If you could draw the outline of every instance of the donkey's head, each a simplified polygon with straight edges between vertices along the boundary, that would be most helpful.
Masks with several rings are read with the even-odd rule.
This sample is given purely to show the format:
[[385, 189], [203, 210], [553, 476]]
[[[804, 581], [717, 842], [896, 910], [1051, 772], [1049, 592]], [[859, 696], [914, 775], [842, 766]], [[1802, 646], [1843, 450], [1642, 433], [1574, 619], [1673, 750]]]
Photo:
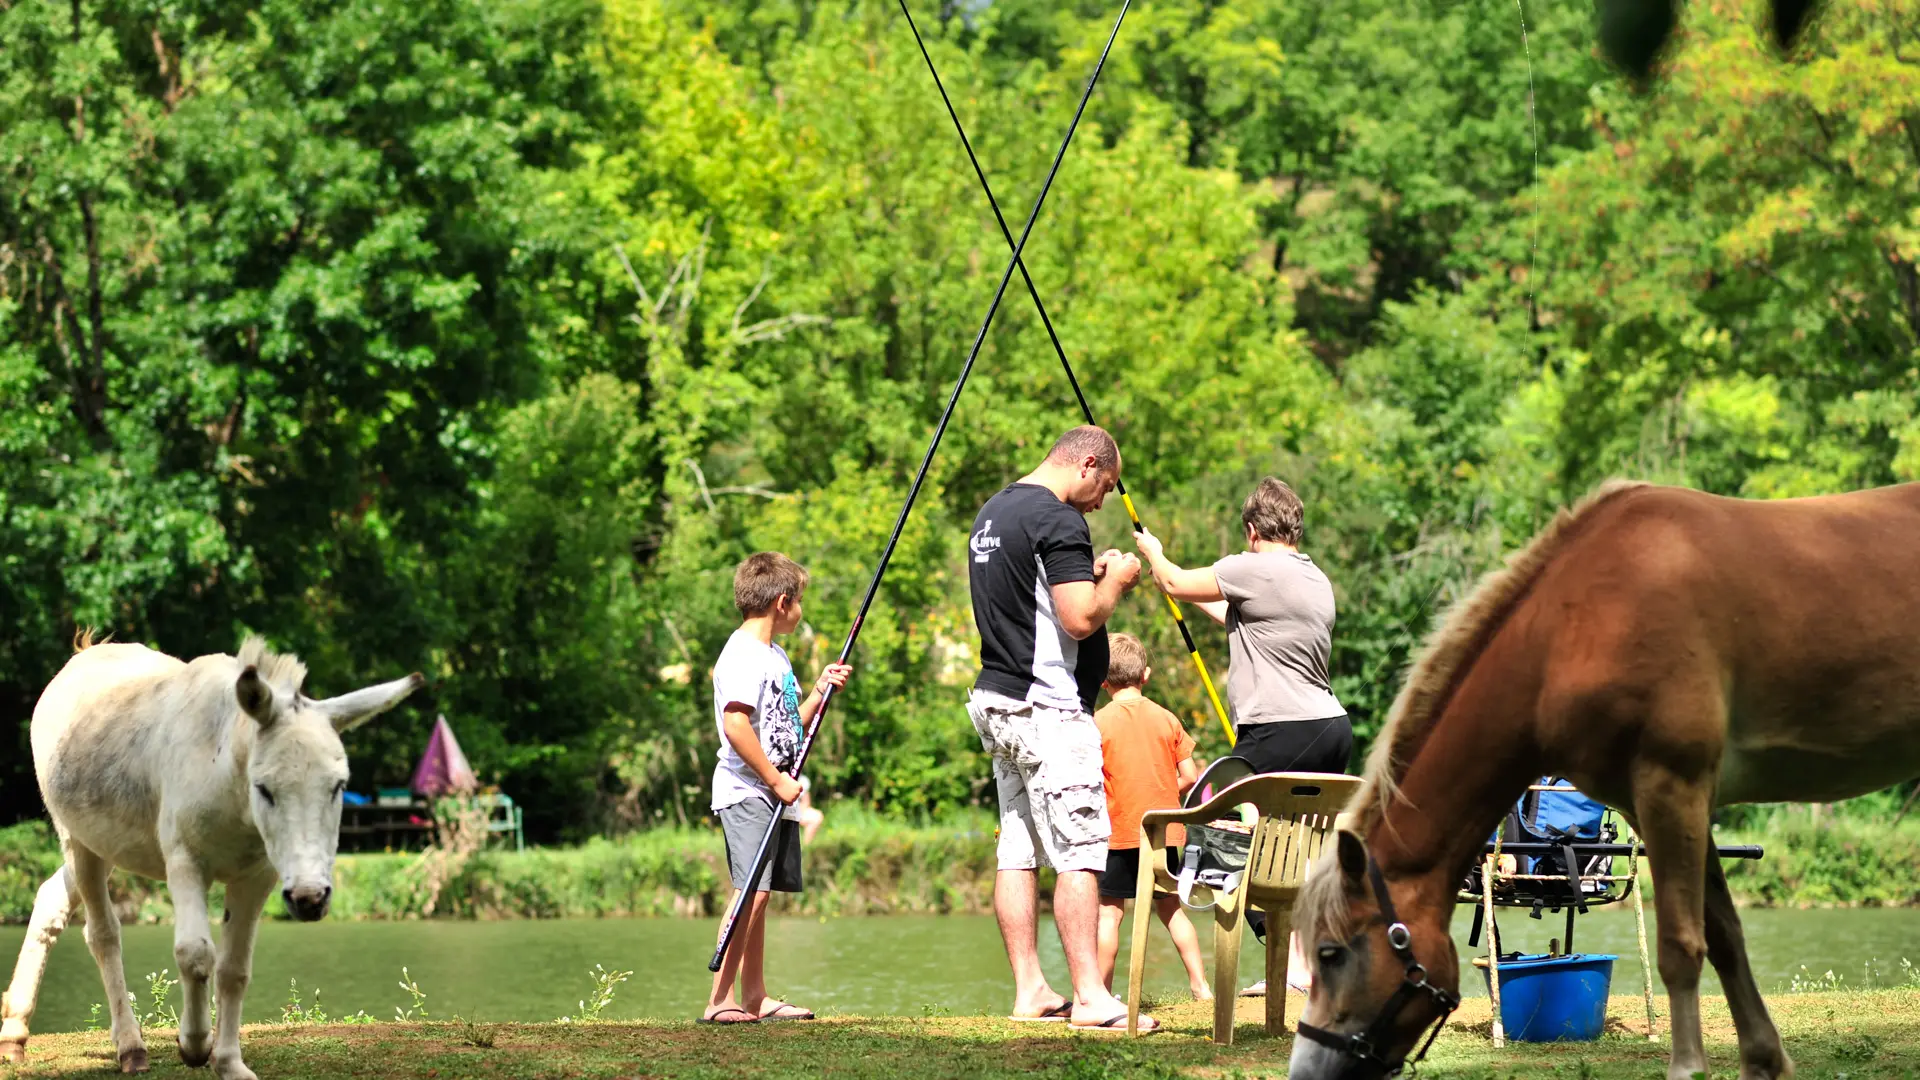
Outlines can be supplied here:
[[1397, 1075], [1404, 1063], [1423, 1054], [1426, 1037], [1458, 1006], [1458, 960], [1449, 931], [1452, 895], [1439, 902], [1405, 882], [1389, 882], [1358, 836], [1344, 829], [1338, 833], [1333, 858], [1321, 864], [1307, 882], [1294, 913], [1303, 948], [1312, 957], [1313, 985], [1291, 1056], [1288, 1076], [1309, 1080], [1358, 1080]]
[[398, 703], [426, 681], [420, 673], [329, 699], [315, 701], [300, 692], [306, 669], [297, 659], [268, 652], [259, 638], [248, 639], [238, 656], [243, 668], [233, 688], [241, 709], [256, 722], [258, 733], [248, 760], [249, 803], [253, 822], [281, 881], [288, 910], [300, 921], [321, 919], [327, 911], [348, 765], [340, 734]]

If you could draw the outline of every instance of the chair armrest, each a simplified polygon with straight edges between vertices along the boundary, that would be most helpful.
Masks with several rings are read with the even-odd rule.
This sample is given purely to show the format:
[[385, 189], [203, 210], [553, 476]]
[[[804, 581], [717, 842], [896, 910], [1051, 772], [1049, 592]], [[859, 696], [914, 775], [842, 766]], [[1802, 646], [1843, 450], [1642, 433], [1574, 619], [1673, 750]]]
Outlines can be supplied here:
[[1298, 813], [1337, 815], [1361, 785], [1360, 778], [1339, 774], [1299, 773], [1267, 773], [1246, 778], [1231, 785], [1200, 806], [1192, 808], [1147, 811], [1142, 818], [1142, 825], [1202, 824], [1233, 815], [1232, 811], [1241, 804], [1252, 803], [1263, 812], [1291, 816]]
[[1200, 807], [1188, 809], [1172, 809], [1147, 811], [1142, 816], [1142, 824], [1143, 836], [1149, 826], [1166, 826], [1174, 824], [1205, 824], [1219, 817], [1221, 812], [1232, 808], [1222, 807], [1216, 809], [1212, 801]]

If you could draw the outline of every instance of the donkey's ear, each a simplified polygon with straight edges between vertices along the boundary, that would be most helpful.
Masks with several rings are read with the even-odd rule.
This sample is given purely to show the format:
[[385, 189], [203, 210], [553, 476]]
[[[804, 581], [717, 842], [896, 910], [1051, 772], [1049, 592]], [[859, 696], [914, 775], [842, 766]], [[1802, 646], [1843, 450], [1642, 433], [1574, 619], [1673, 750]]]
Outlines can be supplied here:
[[1366, 873], [1367, 854], [1363, 842], [1355, 833], [1345, 830], [1337, 832], [1336, 852], [1340, 869], [1349, 882], [1357, 883]]
[[336, 731], [343, 733], [357, 727], [397, 704], [425, 683], [424, 675], [416, 672], [404, 678], [366, 688], [347, 694], [313, 703], [312, 707], [326, 715]]
[[258, 676], [257, 669], [250, 664], [242, 672], [235, 684], [236, 697], [242, 710], [264, 728], [274, 721], [273, 695], [270, 687]]

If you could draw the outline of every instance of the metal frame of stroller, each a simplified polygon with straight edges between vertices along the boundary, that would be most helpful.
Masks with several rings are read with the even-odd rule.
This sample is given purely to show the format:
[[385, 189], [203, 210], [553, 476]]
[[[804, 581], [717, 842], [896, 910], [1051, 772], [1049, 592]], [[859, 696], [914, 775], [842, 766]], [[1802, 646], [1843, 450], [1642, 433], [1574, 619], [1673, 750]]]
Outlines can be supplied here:
[[[1617, 843], [1624, 823], [1612, 809], [1604, 811], [1596, 840], [1515, 840], [1507, 836], [1508, 821], [1504, 817], [1493, 841], [1486, 845], [1485, 854], [1494, 858], [1492, 907], [1531, 908], [1531, 918], [1541, 919], [1543, 911], [1566, 911], [1565, 952], [1573, 952], [1574, 916], [1594, 907], [1626, 900], [1635, 889], [1638, 845]], [[1489, 869], [1484, 863], [1470, 871], [1458, 898], [1477, 903], [1474, 920], [1468, 946], [1477, 946], [1483, 927], [1491, 924], [1490, 906], [1481, 903]], [[1566, 873], [1552, 874], [1508, 872], [1500, 869], [1502, 855], [1521, 857], [1557, 856]], [[1578, 792], [1569, 784], [1532, 784], [1515, 811], [1524, 815], [1526, 804], [1543, 791]], [[1629, 874], [1613, 874], [1613, 859], [1623, 854], [1631, 859]]]
[[[1640, 879], [1643, 846], [1617, 811], [1608, 806], [1603, 813], [1599, 840], [1506, 841], [1506, 816], [1493, 839], [1485, 845], [1482, 861], [1463, 882], [1457, 899], [1476, 904], [1468, 947], [1476, 946], [1484, 927], [1487, 940], [1486, 958], [1493, 1009], [1492, 1038], [1496, 1049], [1505, 1045], [1500, 1009], [1499, 970], [1499, 937], [1495, 907], [1531, 909], [1531, 917], [1541, 919], [1544, 911], [1565, 912], [1565, 938], [1559, 945], [1564, 954], [1572, 954], [1576, 916], [1591, 908], [1633, 899], [1646, 1004], [1649, 1041], [1655, 1038], [1652, 976]], [[1502, 856], [1560, 856], [1565, 874], [1506, 873], [1500, 869]], [[1760, 858], [1763, 849], [1756, 845], [1715, 847], [1719, 858]], [[1520, 804], [1544, 791], [1578, 791], [1569, 784], [1532, 784]], [[1627, 873], [1614, 874], [1614, 859], [1627, 857]]]

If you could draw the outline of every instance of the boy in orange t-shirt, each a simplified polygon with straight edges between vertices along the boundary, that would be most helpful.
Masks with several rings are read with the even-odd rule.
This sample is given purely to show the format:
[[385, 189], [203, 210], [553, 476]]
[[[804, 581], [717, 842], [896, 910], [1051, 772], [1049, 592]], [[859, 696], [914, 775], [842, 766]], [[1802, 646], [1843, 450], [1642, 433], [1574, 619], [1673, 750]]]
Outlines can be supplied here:
[[[1110, 661], [1105, 686], [1112, 700], [1093, 717], [1101, 735], [1105, 788], [1112, 831], [1106, 869], [1099, 879], [1098, 955], [1103, 977], [1111, 989], [1125, 904], [1135, 893], [1139, 868], [1141, 816], [1148, 810], [1178, 808], [1183, 794], [1197, 781], [1198, 769], [1191, 755], [1195, 744], [1175, 715], [1144, 697], [1143, 690], [1151, 673], [1142, 643], [1130, 634], [1113, 634], [1110, 640]], [[1195, 930], [1173, 894], [1155, 893], [1153, 907], [1169, 931], [1187, 973], [1192, 994], [1197, 1001], [1211, 999]]]

